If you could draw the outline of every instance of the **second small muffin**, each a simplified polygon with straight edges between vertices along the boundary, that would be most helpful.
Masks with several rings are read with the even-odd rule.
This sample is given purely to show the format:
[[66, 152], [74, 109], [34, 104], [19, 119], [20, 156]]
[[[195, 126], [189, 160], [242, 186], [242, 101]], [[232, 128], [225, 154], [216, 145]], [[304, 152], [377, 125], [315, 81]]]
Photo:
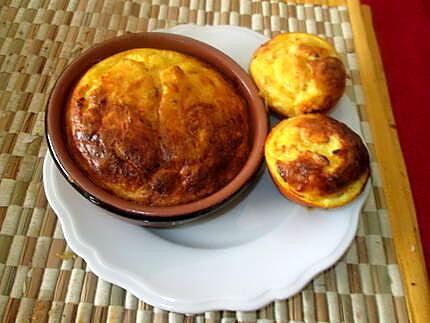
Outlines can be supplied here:
[[344, 66], [333, 46], [325, 40], [313, 35], [302, 33], [283, 33], [264, 44], [255, 53], [250, 66], [250, 72], [260, 91], [261, 95], [272, 109], [283, 116], [289, 117], [307, 113], [325, 112], [335, 105], [344, 92], [346, 80], [346, 71]]
[[272, 129], [266, 141], [265, 148], [266, 163], [272, 178], [282, 194], [292, 200], [302, 204], [316, 207], [327, 208], [339, 207], [349, 202], [360, 194], [369, 176], [369, 156], [366, 148], [360, 137], [343, 123], [322, 114], [308, 114], [287, 119], [282, 121]]

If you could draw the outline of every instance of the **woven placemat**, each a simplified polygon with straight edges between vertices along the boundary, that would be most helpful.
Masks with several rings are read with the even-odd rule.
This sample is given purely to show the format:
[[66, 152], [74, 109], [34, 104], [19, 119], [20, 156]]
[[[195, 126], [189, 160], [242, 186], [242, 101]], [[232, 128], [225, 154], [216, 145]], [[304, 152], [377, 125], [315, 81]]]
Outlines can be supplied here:
[[204, 322], [283, 322], [408, 322], [405, 300], [376, 163], [372, 157], [372, 191], [362, 213], [357, 235], [344, 257], [333, 267], [320, 274], [298, 294], [287, 300], [279, 300], [255, 312], [207, 312], [200, 315], [188, 316], [162, 311], [144, 303], [125, 290], [98, 278], [86, 268], [85, 261], [73, 253], [65, 242], [59, 222], [47, 203], [42, 186], [42, 166], [46, 148], [44, 137], [44, 111], [49, 93], [56, 79], [70, 61], [84, 49], [105, 39], [128, 32], [136, 32], [162, 28], [184, 23], [241, 25], [273, 37], [282, 31], [304, 31], [325, 36], [335, 45], [350, 71], [347, 93], [358, 106], [363, 132], [372, 156], [374, 156], [372, 141], [364, 109], [364, 102], [347, 7], [319, 1], [319, 5], [272, 1], [224, 0], [157, 0], [140, 2], [105, 0], [29, 0], [19, 1], [0, 1], [0, 204], [0, 319], [9, 322], [69, 322], [75, 320], [79, 322]]

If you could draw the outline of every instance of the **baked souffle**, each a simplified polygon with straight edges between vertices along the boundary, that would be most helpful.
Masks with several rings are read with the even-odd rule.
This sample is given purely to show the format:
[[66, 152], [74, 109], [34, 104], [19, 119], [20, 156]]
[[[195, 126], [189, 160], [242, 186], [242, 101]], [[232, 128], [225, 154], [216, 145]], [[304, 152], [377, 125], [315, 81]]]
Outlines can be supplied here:
[[308, 113], [325, 112], [335, 105], [344, 92], [346, 80], [346, 70], [337, 52], [329, 42], [317, 36], [303, 33], [283, 33], [268, 41], [255, 52], [250, 65], [250, 72], [263, 98], [271, 109], [283, 116], [290, 117]]
[[194, 58], [178, 52], [154, 49], [141, 48], [118, 53], [94, 65], [79, 79], [72, 91], [66, 108], [65, 127], [69, 151], [74, 160], [95, 184], [124, 199], [150, 206], [174, 206], [194, 201], [218, 191], [234, 178], [247, 160], [250, 149], [247, 105], [227, 80], [212, 67]]
[[293, 201], [306, 205], [324, 208], [339, 207], [349, 202], [360, 194], [369, 176], [369, 157], [368, 152], [360, 137], [343, 123], [322, 114], [307, 114], [287, 119], [282, 121], [272, 129], [266, 141], [265, 148], [265, 156], [267, 165], [273, 180], [282, 194]]

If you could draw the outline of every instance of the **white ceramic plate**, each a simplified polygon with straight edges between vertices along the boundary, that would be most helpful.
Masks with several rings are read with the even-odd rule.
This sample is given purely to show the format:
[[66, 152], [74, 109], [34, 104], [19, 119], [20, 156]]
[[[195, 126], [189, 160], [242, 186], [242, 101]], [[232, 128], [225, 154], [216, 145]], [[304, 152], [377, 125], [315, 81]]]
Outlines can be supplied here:
[[[266, 171], [246, 196], [233, 206], [210, 218], [184, 226], [170, 229], [148, 229], [132, 225], [110, 216], [109, 212], [92, 204], [72, 188], [60, 174], [48, 153], [44, 165], [44, 186], [49, 203], [60, 219], [66, 240], [72, 249], [86, 260], [90, 268], [99, 276], [129, 290], [138, 297], [159, 308], [184, 313], [194, 313], [217, 309], [240, 310], [254, 310], [276, 299], [286, 298], [296, 293], [318, 273], [331, 265], [342, 256], [355, 235], [360, 211], [370, 188], [369, 182], [363, 193], [351, 203], [339, 209], [327, 210], [306, 208], [288, 201], [281, 196]], [[173, 28], [170, 32], [186, 35], [206, 42], [222, 50], [246, 69], [253, 52], [267, 38], [247, 29], [236, 27], [201, 27], [186, 25]], [[359, 133], [360, 129], [356, 107], [347, 97], [343, 97], [332, 113], [334, 117], [346, 123]]]

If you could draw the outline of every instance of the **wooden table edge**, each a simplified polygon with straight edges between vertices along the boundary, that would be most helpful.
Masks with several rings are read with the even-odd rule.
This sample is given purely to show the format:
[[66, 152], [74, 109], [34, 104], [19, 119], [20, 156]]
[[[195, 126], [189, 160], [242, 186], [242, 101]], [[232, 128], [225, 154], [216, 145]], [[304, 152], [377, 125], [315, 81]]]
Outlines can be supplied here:
[[373, 28], [370, 7], [361, 5], [359, 0], [347, 0], [352, 28], [354, 35], [354, 42], [360, 68], [360, 74], [366, 105], [366, 111], [370, 128], [373, 135], [373, 140], [383, 187], [383, 191], [387, 204], [396, 254], [403, 282], [409, 316], [412, 323], [430, 323], [430, 289], [418, 227], [413, 199], [393, 115], [381, 57]]

